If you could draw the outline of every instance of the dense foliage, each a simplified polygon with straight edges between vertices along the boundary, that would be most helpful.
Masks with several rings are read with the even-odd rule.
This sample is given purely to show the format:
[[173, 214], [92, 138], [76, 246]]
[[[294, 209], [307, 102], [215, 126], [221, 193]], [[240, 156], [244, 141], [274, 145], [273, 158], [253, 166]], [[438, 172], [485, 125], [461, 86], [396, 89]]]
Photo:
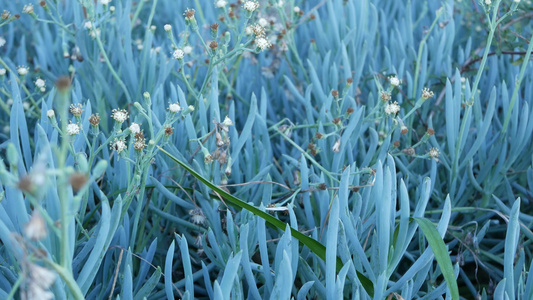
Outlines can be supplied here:
[[531, 61], [533, 26], [531, 0], [460, 1], [318, 0], [206, 0], [47, 0], [0, 0], [0, 205], [0, 299], [194, 299], [414, 299], [533, 299], [532, 253], [533, 197], [533, 65]]

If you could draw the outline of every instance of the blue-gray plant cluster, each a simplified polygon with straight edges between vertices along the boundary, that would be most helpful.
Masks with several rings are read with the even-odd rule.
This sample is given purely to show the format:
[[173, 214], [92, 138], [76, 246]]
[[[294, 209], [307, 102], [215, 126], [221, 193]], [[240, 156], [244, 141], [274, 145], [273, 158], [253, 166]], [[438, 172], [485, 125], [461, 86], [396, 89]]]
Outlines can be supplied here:
[[475, 299], [533, 299], [533, 230], [533, 121], [532, 6], [529, 0], [360, 1], [356, 0], [187, 0], [70, 0], [0, 0], [0, 185], [0, 299]]

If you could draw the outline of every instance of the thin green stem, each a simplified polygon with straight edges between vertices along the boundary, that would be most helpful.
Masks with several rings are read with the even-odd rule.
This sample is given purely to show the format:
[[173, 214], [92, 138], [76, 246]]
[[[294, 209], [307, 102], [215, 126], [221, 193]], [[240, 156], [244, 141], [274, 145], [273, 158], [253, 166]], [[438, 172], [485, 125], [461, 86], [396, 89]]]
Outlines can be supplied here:
[[128, 103], [132, 103], [132, 99], [125, 85], [118, 74], [117, 74], [112, 65], [109, 59], [102, 43], [98, 34], [95, 34], [95, 39], [103, 57], [112, 75], [118, 83], [124, 92], [128, 101]]

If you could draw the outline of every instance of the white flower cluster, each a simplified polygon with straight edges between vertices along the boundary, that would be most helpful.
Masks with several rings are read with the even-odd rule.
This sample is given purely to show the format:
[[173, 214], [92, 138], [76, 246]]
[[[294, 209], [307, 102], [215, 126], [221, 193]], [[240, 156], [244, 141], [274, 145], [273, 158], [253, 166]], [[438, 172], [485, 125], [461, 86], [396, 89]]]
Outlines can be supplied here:
[[117, 122], [121, 124], [128, 119], [128, 114], [126, 110], [120, 110], [114, 109], [112, 112], [112, 118]]
[[246, 11], [251, 12], [253, 12], [259, 8], [259, 3], [256, 1], [251, 1], [249, 0], [244, 2], [243, 7]]
[[227, 5], [227, 1], [223, 0], [219, 0], [215, 1], [215, 6], [218, 8], [223, 8]]
[[56, 274], [50, 270], [47, 269], [36, 264], [33, 263], [29, 265], [29, 269], [27, 274], [29, 274], [28, 282], [27, 299], [33, 299], [48, 300], [54, 299], [54, 294], [48, 290], [54, 283], [56, 279]]
[[183, 59], [185, 54], [183, 50], [181, 49], [176, 49], [173, 53], [173, 58], [178, 60], [182, 60]]
[[385, 107], [385, 113], [389, 115], [393, 115], [397, 114], [400, 110], [400, 105], [399, 107], [398, 102], [394, 101], [396, 102], [390, 103], [392, 104], [387, 104]]
[[114, 138], [116, 139], [110, 144], [110, 149], [113, 150], [114, 150], [119, 154], [126, 149], [128, 148], [124, 139], [118, 139]]
[[173, 103], [169, 104], [168, 110], [172, 113], [174, 114], [179, 112], [181, 111], [181, 107], [180, 107], [179, 103]]
[[66, 133], [71, 136], [73, 136], [79, 134], [80, 130], [80, 128], [78, 124], [74, 123], [69, 123], [66, 127]]

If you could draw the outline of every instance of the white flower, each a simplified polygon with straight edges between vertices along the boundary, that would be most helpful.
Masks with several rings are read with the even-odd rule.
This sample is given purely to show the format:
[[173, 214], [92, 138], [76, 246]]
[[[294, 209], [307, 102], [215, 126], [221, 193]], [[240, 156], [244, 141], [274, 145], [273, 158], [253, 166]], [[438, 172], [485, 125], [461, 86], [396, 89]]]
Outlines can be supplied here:
[[520, 3], [521, 0], [514, 0], [515, 3]]
[[294, 13], [298, 13], [302, 10], [297, 6], [295, 6], [293, 9]]
[[108, 5], [111, 0], [100, 0], [100, 3], [103, 5]]
[[341, 139], [339, 138], [335, 143], [332, 148], [332, 151], [336, 153], [338, 153], [340, 151]]
[[28, 101], [24, 101], [23, 104], [23, 108], [24, 110], [28, 110], [30, 107], [30, 103]]
[[279, 0], [277, 5], [279, 6], [277, 7], [283, 8], [284, 4], [284, 1], [283, 0]]
[[259, 3], [255, 1], [245, 1], [243, 5], [243, 8], [248, 11], [250, 12], [254, 12], [259, 6]]
[[389, 80], [390, 84], [396, 87], [400, 85], [401, 83], [401, 82], [396, 76], [392, 76], [388, 78], [390, 79]]
[[91, 28], [92, 30], [93, 25], [92, 27], [92, 22], [90, 21], [88, 21], [84, 23], [84, 26], [85, 28], [90, 30]]
[[80, 128], [77, 124], [73, 123], [71, 123], [66, 126], [66, 133], [71, 136], [79, 134], [80, 130]]
[[246, 35], [250, 35], [254, 33], [254, 26], [252, 25], [250, 25], [245, 28], [245, 33]]
[[25, 235], [31, 240], [36, 241], [38, 241], [44, 239], [47, 235], [47, 231], [45, 221], [37, 210], [35, 210], [32, 215], [28, 223], [25, 225], [24, 230]]
[[438, 149], [436, 148], [431, 148], [429, 151], [429, 156], [433, 158], [438, 158], [440, 153]]
[[221, 123], [225, 126], [232, 126], [233, 124], [232, 120], [228, 117], [230, 116], [226, 116], [223, 122]]
[[183, 59], [185, 54], [183, 50], [181, 49], [176, 49], [173, 53], [173, 58], [176, 59], [181, 60]]
[[114, 150], [119, 154], [127, 148], [127, 146], [125, 142], [125, 140], [121, 139], [116, 139], [116, 137], [113, 143], [111, 143], [111, 150]]
[[192, 53], [193, 47], [189, 45], [187, 45], [183, 47], [183, 50], [184, 54], [188, 55], [188, 54]]
[[126, 110], [119, 110], [115, 109], [112, 111], [112, 115], [111, 115], [114, 120], [119, 123], [123, 123], [128, 117], [128, 114]]
[[130, 125], [129, 130], [134, 134], [136, 134], [140, 132], [140, 125], [134, 122]]
[[34, 4], [26, 4], [28, 5], [24, 5], [22, 13], [23, 11], [23, 13], [32, 14], [34, 12], [33, 5]]
[[18, 74], [22, 76], [24, 76], [29, 73], [29, 68], [25, 67], [19, 66], [17, 69]]
[[221, 8], [225, 7], [227, 5], [227, 1], [223, 0], [219, 0], [215, 2], [216, 7]]
[[45, 87], [46, 83], [45, 85], [45, 80], [44, 80], [40, 78], [39, 78], [35, 81], [35, 85], [39, 88], [41, 88]]
[[491, 4], [491, 0], [485, 0], [485, 4], [488, 6], [492, 5]]
[[7, 98], [6, 104], [9, 106], [13, 105], [14, 102], [13, 99], [9, 98], [8, 100]]
[[2, 37], [0, 37], [0, 47], [2, 47], [6, 44], [6, 40]]
[[46, 113], [48, 118], [53, 118], [55, 115], [55, 113], [53, 109], [51, 109], [46, 112], [48, 113]]
[[164, 27], [164, 29], [166, 32], [170, 32], [172, 30], [172, 26], [169, 24], [165, 24]]
[[181, 111], [181, 108], [179, 104], [177, 103], [173, 103], [169, 105], [168, 110], [172, 113], [177, 113]]
[[263, 36], [265, 32], [265, 31], [262, 25], [258, 24], [257, 24], [253, 26], [252, 27], [253, 33], [257, 36]]
[[43, 93], [47, 90], [45, 89], [47, 88], [43, 87], [39, 89], [41, 90], [40, 91]]
[[82, 105], [79, 103], [75, 104], [71, 104], [69, 108], [70, 113], [77, 117], [81, 116], [81, 115], [83, 111]]
[[195, 224], [202, 224], [204, 223], [206, 219], [203, 213], [203, 212], [200, 208], [196, 208], [189, 211], [189, 215], [191, 216], [191, 221]]
[[109, 10], [112, 12], [116, 11], [115, 10], [115, 6], [110, 6]]
[[[51, 286], [52, 286], [56, 279], [56, 274], [53, 272], [47, 269], [36, 264], [31, 264], [29, 270], [30, 268], [29, 273], [33, 280], [32, 281], [32, 285], [36, 285], [43, 289], [47, 289]], [[38, 297], [31, 299], [42, 299], [39, 294]]]
[[385, 113], [389, 115], [392, 114], [396, 114], [400, 111], [400, 107], [396, 101], [394, 103], [388, 104], [385, 107]]
[[271, 46], [270, 42], [265, 38], [263, 37], [258, 37], [257, 39], [256, 37], [255, 43], [258, 48], [260, 48], [261, 51], [263, 51]]
[[4, 76], [6, 73], [7, 72], [6, 69], [2, 68], [0, 70], [0, 76]]
[[269, 24], [269, 22], [264, 18], [260, 18], [258, 21], [259, 25], [261, 25], [263, 27], [267, 27]]
[[422, 95], [422, 97], [426, 100], [433, 97], [434, 95], [433, 91], [431, 91], [427, 88], [423, 88]]

